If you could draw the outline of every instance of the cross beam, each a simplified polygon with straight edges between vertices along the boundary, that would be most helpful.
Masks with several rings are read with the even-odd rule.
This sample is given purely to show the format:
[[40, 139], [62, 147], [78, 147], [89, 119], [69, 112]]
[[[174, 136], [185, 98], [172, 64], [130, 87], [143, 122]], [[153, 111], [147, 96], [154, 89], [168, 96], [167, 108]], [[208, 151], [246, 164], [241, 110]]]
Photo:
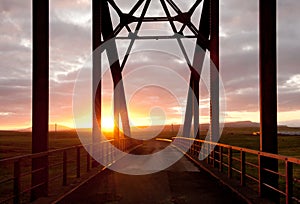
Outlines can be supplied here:
[[[213, 67], [218, 66], [219, 51], [218, 31], [219, 24], [218, 9], [218, 3], [213, 3], [209, 0], [203, 0], [203, 10], [201, 16], [199, 29], [196, 28], [191, 21], [191, 16], [202, 1], [202, 0], [197, 0], [187, 12], [182, 12], [172, 0], [159, 0], [167, 17], [145, 17], [147, 11], [151, 0], [139, 0], [128, 13], [123, 13], [113, 0], [104, 0], [100, 2], [101, 8], [101, 20], [100, 24], [96, 21], [97, 25], [102, 25], [99, 38], [103, 37], [103, 42], [111, 41], [110, 48], [107, 53], [114, 85], [114, 114], [115, 128], [114, 132], [115, 138], [119, 138], [119, 116], [121, 116], [122, 124], [130, 134], [129, 122], [126, 104], [124, 89], [122, 81], [122, 71], [125, 66], [133, 46], [135, 40], [164, 39], [176, 39], [186, 61], [191, 73], [190, 84], [190, 90], [188, 94], [188, 100], [184, 126], [184, 136], [190, 137], [192, 120], [194, 117], [194, 134], [199, 139], [199, 83], [206, 50], [211, 50], [211, 56], [214, 60], [215, 65]], [[139, 33], [142, 23], [147, 22], [161, 22], [164, 21], [169, 22], [174, 34], [170, 36], [140, 36]], [[197, 42], [192, 65], [189, 60], [181, 38], [197, 38]], [[130, 40], [130, 44], [127, 49], [125, 56], [121, 64], [118, 60], [113, 63], [113, 59], [118, 59], [118, 54], [115, 39], [123, 39]], [[217, 93], [210, 98], [214, 101], [211, 106], [213, 111], [210, 113], [215, 117], [219, 117], [219, 94]], [[108, 4], [119, 14], [120, 22], [115, 28], [113, 28]], [[212, 75], [213, 82], [211, 83], [212, 87], [217, 87], [218, 92], [218, 78], [214, 75]], [[120, 37], [118, 35], [124, 27], [128, 32], [128, 37]], [[213, 119], [213, 125], [212, 129], [219, 129], [218, 123], [219, 119]], [[143, 5], [141, 14], [138, 18], [133, 14]], [[178, 14], [171, 17], [167, 4]], [[187, 27], [194, 35], [184, 35], [183, 32]], [[178, 31], [174, 24], [175, 20], [183, 25]], [[135, 30], [131, 30], [129, 23], [137, 22]], [[116, 90], [117, 83], [120, 89]], [[216, 131], [210, 134], [219, 134]]]

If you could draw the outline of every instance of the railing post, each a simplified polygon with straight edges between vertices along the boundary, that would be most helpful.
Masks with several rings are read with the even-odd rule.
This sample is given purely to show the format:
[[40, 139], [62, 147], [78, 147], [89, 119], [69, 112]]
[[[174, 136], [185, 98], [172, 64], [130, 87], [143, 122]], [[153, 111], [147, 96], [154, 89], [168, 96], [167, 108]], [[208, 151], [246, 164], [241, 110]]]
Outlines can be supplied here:
[[222, 172], [223, 170], [223, 147], [221, 146], [219, 146], [219, 156], [220, 160], [219, 167], [219, 171]]
[[293, 163], [290, 162], [286, 160], [285, 163], [285, 175], [286, 191], [286, 204], [292, 203], [293, 189]]
[[[86, 168], [87, 166], [86, 171], [89, 172], [90, 170], [90, 156], [89, 152], [91, 151], [88, 151], [87, 152], [87, 158], [86, 156], [87, 162], [87, 164]], [[89, 150], [90, 147], [87, 147], [88, 149]]]
[[101, 145], [102, 147], [101, 152], [102, 150], [102, 155], [101, 156], [105, 166], [106, 162], [106, 143], [102, 142]]
[[118, 141], [119, 139], [112, 141], [111, 148], [110, 147], [111, 159], [111, 164], [114, 160], [114, 152], [112, 147], [118, 144]]
[[207, 156], [206, 159], [207, 164], [211, 163], [210, 162], [210, 156], [208, 146], [208, 144], [204, 142], [203, 144], [205, 145], [205, 152]]
[[194, 154], [195, 150], [194, 152], [195, 145], [194, 147], [194, 142], [190, 142], [192, 143], [191, 148], [191, 154], [193, 158], [194, 156]]
[[228, 178], [231, 178], [232, 176], [232, 168], [231, 170], [232, 166], [232, 149], [230, 146], [228, 149]]
[[197, 156], [196, 154], [197, 158], [199, 158], [200, 148], [200, 141], [198, 141], [196, 142], [196, 146]]
[[76, 148], [77, 152], [77, 157], [76, 162], [77, 166], [76, 171], [77, 178], [80, 178], [80, 147], [78, 147]]
[[109, 160], [110, 162], [109, 157], [109, 149], [108, 142], [105, 142], [105, 151], [106, 161], [106, 165], [109, 164]]
[[213, 167], [215, 168], [219, 168], [219, 163], [220, 159], [219, 152], [219, 146], [216, 145], [214, 148], [213, 153]]
[[213, 148], [211, 153], [212, 161], [212, 165], [211, 163], [212, 167], [215, 167], [215, 156], [216, 158], [215, 153], [215, 148]]
[[[111, 164], [114, 160], [114, 156], [113, 149], [112, 147], [115, 145], [111, 144], [110, 147], [110, 162]], [[114, 140], [113, 142], [115, 142]]]
[[66, 186], [67, 184], [67, 152], [65, 151], [63, 151], [63, 185]]
[[262, 171], [261, 162], [261, 156], [259, 152], [258, 154], [258, 188], [259, 196], [262, 196], [262, 184], [263, 186], [262, 181], [262, 177], [261, 179], [262, 175]]
[[246, 170], [245, 166], [246, 168], [245, 162], [246, 164], [245, 159], [245, 153], [242, 149], [240, 152], [240, 163], [241, 161], [240, 165], [241, 165], [240, 167], [241, 171], [241, 175], [240, 182], [241, 186], [244, 186], [245, 184], [245, 176]]
[[101, 152], [100, 154], [102, 154], [100, 156], [102, 160], [104, 163], [105, 165], [105, 158], [104, 160], [105, 150], [105, 146], [103, 142], [99, 144], [100, 146], [101, 151], [100, 149]]
[[[116, 158], [117, 154], [116, 156], [117, 152], [116, 151], [115, 152], [116, 148], [112, 148], [113, 156], [113, 161], [117, 160], [116, 159]], [[119, 142], [120, 140], [119, 139], [117, 140], [115, 145], [119, 145], [120, 143]], [[113, 147], [113, 146], [112, 145], [112, 147]]]
[[108, 147], [108, 157], [109, 165], [112, 161], [112, 153], [111, 148], [113, 141], [111, 142], [109, 142]]
[[127, 149], [127, 139], [124, 139], [124, 144], [123, 149], [124, 147], [123, 151], [125, 152]]
[[184, 145], [183, 141], [184, 140], [180, 138], [179, 141], [179, 145], [181, 149], [182, 149]]
[[198, 156], [197, 143], [198, 142], [194, 140], [193, 145], [194, 143], [194, 157], [197, 158], [198, 158], [199, 154]]
[[14, 181], [13, 185], [14, 195], [14, 204], [19, 204], [20, 202], [20, 186], [21, 188], [20, 181], [20, 173], [21, 175], [20, 168], [20, 161], [18, 160], [14, 162], [14, 178], [13, 183]]

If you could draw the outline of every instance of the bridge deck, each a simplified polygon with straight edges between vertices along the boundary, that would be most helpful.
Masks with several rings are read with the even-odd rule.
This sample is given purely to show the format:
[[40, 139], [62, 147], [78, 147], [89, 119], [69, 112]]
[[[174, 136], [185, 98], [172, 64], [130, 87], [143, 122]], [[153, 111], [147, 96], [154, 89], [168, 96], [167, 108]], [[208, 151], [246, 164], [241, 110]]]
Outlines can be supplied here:
[[[108, 169], [102, 172], [69, 195], [63, 198], [59, 203], [150, 203], [205, 203], [245, 203], [244, 201], [225, 187], [220, 184], [213, 178], [202, 170], [200, 170], [191, 162], [187, 158], [183, 157], [177, 162], [165, 170], [156, 173], [145, 175], [127, 175], [115, 172]], [[155, 141], [145, 142], [142, 146], [135, 150], [134, 154], [149, 154], [165, 147], [167, 143]]]

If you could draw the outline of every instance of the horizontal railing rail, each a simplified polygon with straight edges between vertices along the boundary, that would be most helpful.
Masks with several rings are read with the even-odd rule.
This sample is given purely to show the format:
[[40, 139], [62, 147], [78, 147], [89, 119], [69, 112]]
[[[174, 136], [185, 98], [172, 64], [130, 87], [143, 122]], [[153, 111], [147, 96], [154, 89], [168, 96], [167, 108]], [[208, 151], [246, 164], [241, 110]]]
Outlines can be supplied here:
[[[93, 147], [95, 144], [89, 144], [87, 145], [77, 145], [59, 149], [55, 149], [44, 152], [24, 155], [1, 159], [0, 162], [1, 169], [0, 184], [0, 203], [11, 203], [9, 202], [17, 203], [30, 202], [30, 192], [35, 189], [46, 183], [42, 182], [33, 186], [31, 182], [32, 174], [45, 170], [45, 168], [40, 168], [33, 171], [31, 165], [33, 159], [40, 158], [48, 158], [47, 170], [49, 175], [46, 184], [48, 187], [47, 195], [59, 186], [66, 186], [70, 183], [84, 174], [86, 174], [94, 167], [92, 164], [93, 159], [86, 150]], [[133, 145], [126, 137], [119, 140], [107, 140], [104, 142], [100, 142], [96, 144], [99, 150], [99, 155], [101, 156], [101, 160], [105, 161], [106, 166], [108, 166], [115, 162], [117, 158], [115, 148], [112, 148], [112, 144], [122, 151], [126, 151], [133, 147]], [[98, 168], [105, 167], [97, 164]], [[112, 143], [109, 147], [108, 143]]]
[[[211, 164], [212, 167], [218, 168], [218, 171], [227, 173], [228, 178], [234, 178], [239, 180], [241, 187], [246, 185], [257, 191], [258, 195], [263, 185], [264, 186], [280, 194], [282, 197], [281, 201], [287, 203], [300, 203], [300, 179], [295, 177], [300, 175], [300, 159], [281, 155], [258, 151], [256, 150], [234, 146], [198, 139], [182, 137], [175, 137], [171, 139], [178, 141], [174, 145], [180, 149], [190, 149], [187, 153], [195, 159], [199, 160], [199, 156], [205, 158], [207, 164]], [[264, 171], [277, 175], [279, 179], [279, 183], [278, 187], [271, 186], [262, 182], [261, 172]], [[260, 164], [259, 164], [262, 157], [276, 159], [280, 169], [276, 172], [266, 168], [262, 168]]]

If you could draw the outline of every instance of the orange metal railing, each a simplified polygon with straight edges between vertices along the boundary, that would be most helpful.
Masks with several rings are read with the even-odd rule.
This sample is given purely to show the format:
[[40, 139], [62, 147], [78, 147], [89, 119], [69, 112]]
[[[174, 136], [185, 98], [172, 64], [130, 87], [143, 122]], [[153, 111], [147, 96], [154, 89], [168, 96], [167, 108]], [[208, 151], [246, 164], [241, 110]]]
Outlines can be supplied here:
[[[92, 161], [90, 154], [85, 150], [92, 147], [94, 145], [78, 145], [65, 148], [52, 150], [44, 152], [13, 157], [0, 160], [1, 171], [0, 182], [0, 203], [21, 203], [30, 201], [30, 192], [42, 185], [46, 185], [42, 183], [32, 186], [31, 179], [32, 174], [44, 170], [43, 168], [32, 171], [31, 166], [32, 159], [45, 157], [48, 158], [48, 178], [45, 182], [48, 187], [48, 194], [53, 194], [53, 189], [58, 189], [58, 186], [65, 186], [73, 182], [76, 178], [80, 178], [83, 174], [87, 174], [93, 166], [91, 161]], [[100, 142], [96, 148], [97, 148], [102, 159], [108, 166], [115, 162], [118, 158], [116, 154], [115, 148], [112, 148], [113, 145], [119, 147], [117, 148], [123, 151], [127, 151], [135, 145], [126, 139], [117, 140], [108, 140], [104, 142]], [[103, 168], [103, 166], [97, 165], [98, 167]], [[113, 144], [108, 145], [109, 143]]]
[[[176, 142], [175, 146], [180, 149], [186, 149], [186, 147], [190, 147], [188, 153], [191, 156], [195, 159], [199, 160], [199, 156], [205, 158], [207, 164], [211, 164], [212, 167], [218, 168], [219, 172], [226, 172], [228, 177], [228, 178], [239, 179], [241, 186], [248, 186], [260, 193], [262, 187], [264, 186], [277, 192], [281, 195], [281, 201], [288, 203], [300, 203], [300, 179], [295, 177], [300, 175], [300, 159], [291, 157], [268, 153], [250, 149], [207, 141], [198, 139], [182, 137], [176, 137]], [[267, 171], [278, 176], [279, 180], [279, 187], [274, 187], [262, 182], [262, 171]], [[277, 172], [265, 168], [261, 168], [260, 162], [263, 157], [274, 159], [278, 161], [279, 169]]]

